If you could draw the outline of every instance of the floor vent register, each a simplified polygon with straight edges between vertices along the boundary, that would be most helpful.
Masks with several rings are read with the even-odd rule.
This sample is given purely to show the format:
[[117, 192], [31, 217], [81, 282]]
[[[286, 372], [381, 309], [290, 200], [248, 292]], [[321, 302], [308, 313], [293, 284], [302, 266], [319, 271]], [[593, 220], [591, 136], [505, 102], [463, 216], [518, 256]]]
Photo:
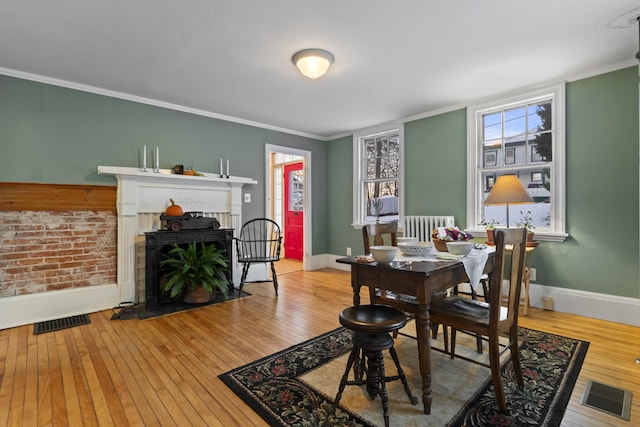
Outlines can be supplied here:
[[584, 405], [625, 420], [629, 421], [632, 396], [630, 391], [599, 383], [592, 380], [587, 380], [584, 392], [580, 403]]
[[83, 325], [91, 323], [90, 319], [88, 314], [83, 314], [64, 318], [51, 320], [37, 323], [34, 326], [34, 335], [69, 328], [76, 326]]

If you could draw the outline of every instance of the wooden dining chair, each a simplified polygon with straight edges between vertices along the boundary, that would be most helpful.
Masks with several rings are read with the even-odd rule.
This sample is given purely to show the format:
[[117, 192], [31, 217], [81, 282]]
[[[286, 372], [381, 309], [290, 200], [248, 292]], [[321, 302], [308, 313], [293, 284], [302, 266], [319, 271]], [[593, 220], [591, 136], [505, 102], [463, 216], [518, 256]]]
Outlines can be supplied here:
[[[409, 295], [393, 293], [383, 288], [379, 288], [369, 287], [370, 300], [371, 304], [379, 304], [391, 306], [403, 311], [410, 318], [415, 318], [419, 309], [416, 297]], [[383, 223], [367, 224], [362, 229], [363, 239], [365, 254], [370, 254], [370, 246], [375, 245], [383, 245], [386, 243], [397, 247], [397, 236], [398, 222]], [[432, 337], [437, 339], [438, 324], [431, 323]], [[448, 336], [445, 332], [444, 339], [445, 351], [448, 352]], [[392, 332], [394, 339], [399, 334], [398, 329]], [[434, 297], [439, 298], [440, 296]]]
[[[518, 386], [523, 387], [523, 382], [518, 343], [518, 314], [526, 246], [526, 229], [522, 228], [494, 230], [494, 237], [496, 248], [493, 270], [490, 279], [490, 286], [487, 303], [454, 295], [435, 302], [430, 308], [431, 321], [451, 328], [451, 358], [455, 358], [456, 330], [464, 331], [486, 337], [488, 341], [489, 364], [459, 356], [458, 357], [490, 368], [497, 402], [501, 412], [506, 412], [506, 405], [502, 381], [500, 357], [509, 348]], [[505, 306], [501, 305], [501, 289], [503, 280], [508, 280], [509, 288]], [[508, 336], [508, 343], [502, 349], [498, 339], [502, 336]], [[506, 263], [506, 245], [510, 245], [510, 262]]]
[[388, 245], [397, 246], [397, 239], [398, 223], [394, 221], [394, 222], [367, 224], [362, 227], [362, 230], [365, 255], [370, 254], [370, 246], [375, 245], [385, 245], [385, 239]]

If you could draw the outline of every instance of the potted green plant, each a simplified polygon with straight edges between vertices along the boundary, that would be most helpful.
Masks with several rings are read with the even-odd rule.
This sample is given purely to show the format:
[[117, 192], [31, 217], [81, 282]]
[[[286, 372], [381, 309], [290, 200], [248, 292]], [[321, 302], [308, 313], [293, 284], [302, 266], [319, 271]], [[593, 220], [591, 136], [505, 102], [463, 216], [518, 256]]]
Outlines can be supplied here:
[[210, 301], [215, 298], [218, 290], [222, 292], [225, 301], [228, 297], [228, 285], [227, 273], [230, 269], [223, 249], [219, 249], [213, 244], [206, 245], [202, 242], [199, 250], [195, 241], [183, 247], [174, 243], [172, 248], [160, 263], [166, 282], [163, 286], [163, 291], [173, 298], [181, 297], [183, 301], [190, 303], [202, 303]]
[[527, 228], [527, 241], [533, 241], [534, 234], [533, 230], [535, 227], [533, 224], [533, 219], [531, 215], [531, 211], [524, 212], [520, 211], [521, 216], [519, 221], [516, 224], [517, 226]]
[[499, 221], [494, 219], [490, 220], [487, 220], [483, 218], [479, 225], [481, 225], [486, 229], [487, 235], [487, 244], [493, 245], [493, 231], [495, 228], [495, 226], [499, 224]]

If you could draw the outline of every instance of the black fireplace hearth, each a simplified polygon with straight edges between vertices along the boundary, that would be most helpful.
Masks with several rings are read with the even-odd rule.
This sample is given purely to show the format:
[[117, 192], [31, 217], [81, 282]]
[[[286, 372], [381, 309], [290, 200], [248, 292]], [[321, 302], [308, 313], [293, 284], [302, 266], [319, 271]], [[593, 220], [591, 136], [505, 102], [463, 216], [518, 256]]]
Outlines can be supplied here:
[[219, 248], [223, 249], [230, 267], [227, 275], [229, 282], [229, 295], [232, 296], [235, 291], [233, 283], [232, 270], [232, 255], [233, 229], [192, 229], [194, 230], [171, 231], [164, 230], [145, 233], [146, 237], [145, 246], [145, 309], [154, 310], [164, 305], [177, 303], [163, 294], [160, 287], [161, 275], [159, 271], [159, 264], [163, 256], [169, 252], [172, 244], [188, 244], [195, 242], [215, 245]]

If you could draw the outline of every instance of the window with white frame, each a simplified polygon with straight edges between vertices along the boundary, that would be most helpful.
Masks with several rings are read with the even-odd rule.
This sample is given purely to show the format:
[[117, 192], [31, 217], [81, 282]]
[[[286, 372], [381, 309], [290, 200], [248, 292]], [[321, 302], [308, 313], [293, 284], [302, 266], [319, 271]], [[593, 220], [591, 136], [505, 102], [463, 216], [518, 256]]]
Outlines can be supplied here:
[[[469, 171], [467, 205], [468, 229], [476, 229], [483, 222], [504, 226], [516, 226], [525, 223], [531, 224], [538, 240], [562, 240], [566, 237], [565, 228], [565, 194], [564, 84], [525, 93], [467, 108], [468, 133], [468, 161]], [[526, 204], [484, 205], [485, 201], [498, 177], [507, 174], [516, 175], [534, 201]]]
[[380, 221], [398, 221], [402, 208], [401, 192], [402, 136], [401, 128], [376, 132], [365, 132], [361, 134], [354, 135], [354, 183], [356, 187], [354, 191], [354, 224], [358, 225]]

